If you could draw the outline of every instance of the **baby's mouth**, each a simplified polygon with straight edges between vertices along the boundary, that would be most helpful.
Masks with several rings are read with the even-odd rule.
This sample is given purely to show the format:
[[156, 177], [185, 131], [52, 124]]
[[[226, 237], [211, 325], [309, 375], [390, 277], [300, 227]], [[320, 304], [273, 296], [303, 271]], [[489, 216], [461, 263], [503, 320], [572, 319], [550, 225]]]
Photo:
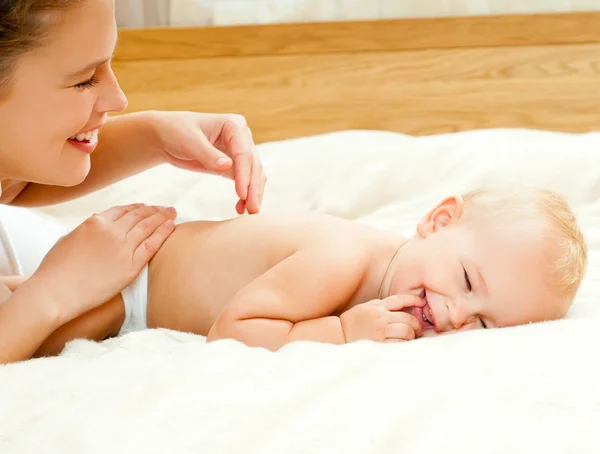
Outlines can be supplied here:
[[435, 320], [431, 309], [428, 303], [427, 298], [426, 290], [424, 288], [421, 294], [421, 298], [425, 300], [426, 304], [420, 311], [420, 320], [422, 325], [424, 329], [435, 329]]

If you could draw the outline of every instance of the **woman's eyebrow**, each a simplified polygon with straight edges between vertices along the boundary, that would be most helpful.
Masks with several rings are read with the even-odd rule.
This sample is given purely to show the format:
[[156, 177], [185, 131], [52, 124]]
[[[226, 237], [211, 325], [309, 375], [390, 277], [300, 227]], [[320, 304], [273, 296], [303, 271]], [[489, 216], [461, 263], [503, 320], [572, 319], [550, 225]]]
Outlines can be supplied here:
[[85, 67], [73, 73], [69, 74], [68, 78], [76, 78], [80, 76], [84, 75], [101, 65], [107, 63], [111, 58], [110, 56], [109, 58], [101, 60], [96, 61], [89, 64]]
[[114, 57], [118, 43], [118, 36], [113, 49], [112, 54], [107, 58], [96, 61], [89, 64], [85, 67], [73, 73], [69, 74], [68, 78], [76, 78], [86, 74], [96, 68], [110, 61]]

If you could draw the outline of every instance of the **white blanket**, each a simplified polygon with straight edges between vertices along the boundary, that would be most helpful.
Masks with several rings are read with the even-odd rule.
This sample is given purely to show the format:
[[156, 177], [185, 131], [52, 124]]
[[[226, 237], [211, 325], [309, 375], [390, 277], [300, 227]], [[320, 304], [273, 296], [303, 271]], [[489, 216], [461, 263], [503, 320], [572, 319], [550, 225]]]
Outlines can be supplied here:
[[[7, 453], [310, 453], [380, 454], [395, 453], [567, 453], [600, 452], [600, 370], [598, 366], [600, 282], [600, 173], [596, 162], [600, 147], [600, 134], [573, 135], [526, 130], [494, 130], [415, 138], [387, 132], [350, 131], [259, 146], [269, 179], [264, 211], [310, 210], [334, 214], [411, 234], [416, 221], [441, 197], [487, 184], [525, 183], [546, 185], [564, 193], [575, 209], [589, 241], [590, 268], [574, 307], [566, 320], [498, 330], [479, 331], [392, 345], [363, 342], [339, 347], [306, 342], [289, 345], [276, 354], [228, 340], [206, 345], [202, 337], [168, 331], [145, 331], [99, 343], [73, 341], [58, 358], [36, 360], [0, 368], [0, 453]], [[183, 216], [216, 219], [233, 216], [235, 200], [232, 182], [160, 167], [81, 200], [43, 210], [71, 228], [92, 212], [114, 204], [138, 201], [175, 205]]]

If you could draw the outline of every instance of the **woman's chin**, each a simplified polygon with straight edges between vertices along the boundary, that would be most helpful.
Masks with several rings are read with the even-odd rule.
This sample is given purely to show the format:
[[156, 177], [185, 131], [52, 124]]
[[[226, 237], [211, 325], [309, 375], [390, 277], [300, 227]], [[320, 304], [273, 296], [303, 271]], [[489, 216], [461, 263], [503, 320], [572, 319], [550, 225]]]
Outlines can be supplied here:
[[70, 162], [61, 166], [57, 171], [54, 178], [50, 181], [45, 181], [43, 184], [67, 187], [77, 186], [83, 182], [87, 177], [90, 171], [91, 166], [90, 157], [88, 156], [78, 156], [77, 162]]

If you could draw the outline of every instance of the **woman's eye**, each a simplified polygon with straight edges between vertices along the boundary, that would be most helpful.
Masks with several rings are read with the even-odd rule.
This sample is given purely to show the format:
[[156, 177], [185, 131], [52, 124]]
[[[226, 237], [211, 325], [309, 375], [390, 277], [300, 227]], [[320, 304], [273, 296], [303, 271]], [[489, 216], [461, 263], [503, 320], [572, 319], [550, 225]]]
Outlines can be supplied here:
[[467, 273], [465, 269], [464, 270], [464, 276], [467, 288], [469, 292], [472, 290], [471, 284]]
[[95, 76], [92, 76], [91, 78], [86, 81], [79, 83], [74, 86], [77, 88], [90, 88], [98, 84], [99, 81], [98, 80]]
[[483, 329], [487, 329], [487, 326], [482, 318], [479, 318], [481, 324], [483, 328]]

